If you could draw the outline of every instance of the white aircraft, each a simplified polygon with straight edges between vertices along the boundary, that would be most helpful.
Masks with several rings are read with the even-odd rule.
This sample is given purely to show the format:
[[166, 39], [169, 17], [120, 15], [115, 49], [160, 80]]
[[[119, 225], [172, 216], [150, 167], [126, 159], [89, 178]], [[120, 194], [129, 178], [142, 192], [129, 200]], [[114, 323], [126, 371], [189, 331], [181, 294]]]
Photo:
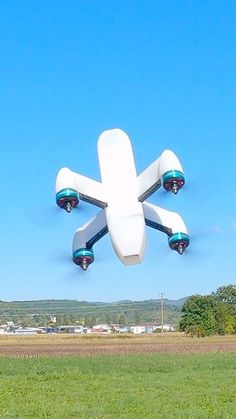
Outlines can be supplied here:
[[146, 202], [147, 198], [162, 186], [167, 190], [176, 194], [185, 182], [182, 167], [178, 158], [172, 151], [166, 150], [145, 170], [137, 176], [131, 143], [127, 134], [118, 128], [102, 132], [99, 138], [97, 148], [102, 183], [83, 176], [67, 168], [62, 168], [58, 173], [56, 181], [56, 201], [58, 206], [69, 212], [78, 205], [79, 199], [97, 206], [103, 209], [95, 217], [75, 232], [73, 243], [73, 261], [84, 270], [94, 261], [93, 245], [109, 232], [114, 250], [120, 260], [126, 265], [136, 264], [141, 262], [144, 254], [146, 238], [145, 225], [161, 231], [167, 234], [170, 248], [182, 254], [189, 243], [189, 236], [185, 225], [180, 215]]

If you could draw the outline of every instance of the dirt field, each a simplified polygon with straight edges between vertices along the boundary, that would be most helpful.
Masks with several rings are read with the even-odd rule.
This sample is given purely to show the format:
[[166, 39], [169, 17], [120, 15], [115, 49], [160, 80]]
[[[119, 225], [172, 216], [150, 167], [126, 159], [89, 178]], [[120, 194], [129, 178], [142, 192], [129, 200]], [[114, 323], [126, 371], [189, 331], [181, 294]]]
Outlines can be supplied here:
[[169, 335], [167, 334], [163, 337], [157, 335], [125, 336], [91, 336], [61, 335], [12, 336], [0, 336], [0, 356], [61, 356], [66, 355], [70, 356], [74, 355], [85, 356], [103, 355], [110, 354], [119, 354], [123, 355], [130, 354], [170, 353], [197, 353], [220, 352], [232, 352], [236, 351], [236, 336], [230, 336], [224, 337], [216, 336], [208, 338], [192, 338], [181, 335]]

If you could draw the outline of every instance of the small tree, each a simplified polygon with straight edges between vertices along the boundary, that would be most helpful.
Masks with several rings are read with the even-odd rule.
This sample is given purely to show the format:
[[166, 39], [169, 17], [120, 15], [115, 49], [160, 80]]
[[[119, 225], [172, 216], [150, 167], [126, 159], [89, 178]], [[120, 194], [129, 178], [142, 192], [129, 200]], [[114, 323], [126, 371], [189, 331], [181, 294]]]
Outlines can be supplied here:
[[182, 308], [182, 318], [180, 322], [180, 330], [184, 331], [192, 335], [203, 336], [213, 334], [217, 332], [215, 315], [216, 309], [216, 302], [213, 296], [204, 296], [196, 295], [188, 298], [184, 304]]
[[120, 314], [119, 317], [118, 323], [121, 325], [126, 325], [127, 324], [127, 320], [124, 314]]
[[231, 284], [230, 285], [219, 287], [215, 293], [212, 293], [217, 303], [216, 318], [218, 333], [221, 334], [232, 334], [236, 332], [236, 286]]

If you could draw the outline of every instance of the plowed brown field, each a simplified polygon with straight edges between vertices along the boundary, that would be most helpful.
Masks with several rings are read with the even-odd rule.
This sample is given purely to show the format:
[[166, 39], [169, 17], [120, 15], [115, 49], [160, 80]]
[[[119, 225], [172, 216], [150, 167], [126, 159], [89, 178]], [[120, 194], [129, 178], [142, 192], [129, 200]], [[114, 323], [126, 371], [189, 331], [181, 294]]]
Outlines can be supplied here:
[[162, 337], [158, 335], [124, 336], [91, 336], [61, 335], [12, 336], [0, 336], [0, 356], [68, 356], [77, 355], [81, 356], [110, 355], [144, 354], [161, 353], [197, 353], [220, 352], [232, 352], [236, 351], [236, 336], [231, 336], [223, 337], [217, 336], [209, 338], [191, 338], [178, 334], [180, 335], [166, 335]]

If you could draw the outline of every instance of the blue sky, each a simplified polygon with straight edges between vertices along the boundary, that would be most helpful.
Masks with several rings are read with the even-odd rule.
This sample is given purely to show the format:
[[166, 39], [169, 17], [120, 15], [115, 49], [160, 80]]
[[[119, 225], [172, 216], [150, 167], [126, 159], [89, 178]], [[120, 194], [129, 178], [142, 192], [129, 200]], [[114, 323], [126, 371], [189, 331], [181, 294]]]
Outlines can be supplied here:
[[[48, 298], [68, 298], [93, 301], [116, 301], [122, 299], [139, 299], [158, 298], [160, 292], [164, 292], [167, 298], [176, 298], [197, 293], [209, 293], [222, 285], [235, 282], [236, 194], [235, 190], [236, 124], [236, 4], [231, 1], [148, 1], [132, 0], [46, 1], [2, 0], [0, 4], [0, 92], [1, 218], [0, 264], [1, 300], [20, 300]], [[56, 174], [63, 165], [95, 179], [100, 179], [96, 147], [98, 137], [103, 130], [117, 127], [125, 130], [131, 137], [138, 174], [165, 149], [170, 148], [179, 156], [185, 171], [186, 185], [176, 197], [159, 191], [148, 200], [153, 203], [180, 213], [189, 229], [191, 242], [188, 252], [182, 256], [169, 250], [166, 236], [153, 230], [147, 229], [148, 244], [142, 265], [126, 267], [115, 256], [108, 235], [94, 246], [96, 261], [86, 273], [81, 271], [70, 261], [73, 232], [99, 210], [84, 203], [70, 215], [56, 208], [54, 188]]]

